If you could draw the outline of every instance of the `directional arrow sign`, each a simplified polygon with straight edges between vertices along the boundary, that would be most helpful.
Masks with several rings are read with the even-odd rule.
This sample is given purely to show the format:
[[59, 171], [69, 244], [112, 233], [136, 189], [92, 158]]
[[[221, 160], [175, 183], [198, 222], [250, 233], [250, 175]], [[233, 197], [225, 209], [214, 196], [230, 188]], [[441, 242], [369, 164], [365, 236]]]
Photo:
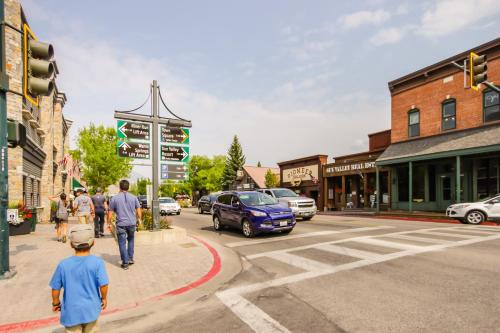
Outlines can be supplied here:
[[186, 173], [188, 170], [188, 168], [186, 164], [161, 164], [161, 171], [164, 172], [169, 172]]
[[149, 141], [151, 136], [150, 131], [150, 124], [138, 122], [135, 122], [119, 120], [117, 122], [117, 134], [118, 138], [142, 140]]
[[122, 141], [118, 141], [118, 155], [121, 157], [126, 157], [136, 159], [150, 159], [150, 143], [128, 142]]
[[189, 128], [169, 127], [165, 126], [161, 126], [160, 136], [161, 138], [161, 143], [166, 143], [189, 144]]
[[[161, 172], [160, 177], [161, 179], [180, 180], [185, 180], [187, 177], [187, 173], [184, 171], [187, 170], [187, 167], [183, 165], [163, 164], [161, 164]], [[174, 170], [176, 171], [171, 171]]]
[[161, 161], [184, 162], [189, 160], [189, 147], [188, 147], [162, 145], [161, 146]]

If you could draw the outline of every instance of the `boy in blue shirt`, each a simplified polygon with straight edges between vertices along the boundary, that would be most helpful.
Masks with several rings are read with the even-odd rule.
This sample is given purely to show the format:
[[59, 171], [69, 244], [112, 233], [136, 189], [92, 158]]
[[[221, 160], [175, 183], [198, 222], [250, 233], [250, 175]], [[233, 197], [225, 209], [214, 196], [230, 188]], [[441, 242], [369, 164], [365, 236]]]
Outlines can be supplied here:
[[[97, 322], [101, 309], [105, 309], [107, 305], [107, 294], [109, 281], [104, 263], [102, 259], [90, 254], [90, 250], [94, 243], [94, 231], [91, 225], [77, 225], [69, 232], [69, 238], [72, 246], [75, 250], [75, 255], [62, 260], [58, 265], [51, 280], [50, 285], [52, 289], [52, 304], [54, 312], [61, 311], [60, 322], [66, 328], [66, 332], [70, 332], [93, 333], [98, 332]], [[60, 294], [62, 287], [64, 290], [62, 303], [60, 300]]]

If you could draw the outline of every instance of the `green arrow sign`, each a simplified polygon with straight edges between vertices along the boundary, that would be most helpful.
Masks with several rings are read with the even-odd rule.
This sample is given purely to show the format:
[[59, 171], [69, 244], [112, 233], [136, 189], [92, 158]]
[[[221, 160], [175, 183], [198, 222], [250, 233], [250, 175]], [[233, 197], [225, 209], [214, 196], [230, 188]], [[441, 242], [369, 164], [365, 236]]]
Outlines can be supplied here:
[[150, 130], [150, 125], [146, 123], [127, 121], [121, 120], [117, 120], [117, 135], [119, 139], [140, 140], [149, 141], [151, 137]]

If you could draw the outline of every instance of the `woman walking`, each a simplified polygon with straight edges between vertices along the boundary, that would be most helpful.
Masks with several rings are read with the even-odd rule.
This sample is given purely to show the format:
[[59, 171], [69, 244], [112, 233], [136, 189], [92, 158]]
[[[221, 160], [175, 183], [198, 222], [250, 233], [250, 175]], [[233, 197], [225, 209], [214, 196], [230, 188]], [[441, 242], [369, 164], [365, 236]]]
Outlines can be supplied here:
[[56, 226], [57, 240], [65, 243], [67, 239], [67, 229], [69, 215], [68, 210], [69, 206], [70, 208], [69, 202], [65, 193], [61, 193], [57, 202], [56, 219]]

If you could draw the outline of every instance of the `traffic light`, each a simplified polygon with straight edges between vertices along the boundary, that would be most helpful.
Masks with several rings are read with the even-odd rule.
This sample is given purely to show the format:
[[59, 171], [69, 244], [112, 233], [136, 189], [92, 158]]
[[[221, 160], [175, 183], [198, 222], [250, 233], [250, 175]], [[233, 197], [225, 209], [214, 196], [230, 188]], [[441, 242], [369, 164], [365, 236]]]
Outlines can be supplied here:
[[23, 60], [24, 70], [24, 95], [26, 99], [30, 101], [33, 105], [38, 106], [38, 96], [49, 96], [54, 88], [53, 76], [55, 69], [52, 60], [54, 53], [52, 45], [38, 41], [36, 37], [27, 24], [24, 24], [24, 56]]
[[16, 146], [25, 147], [24, 146], [26, 142], [26, 130], [25, 126], [21, 123], [8, 119], [7, 121], [7, 125], [8, 143], [9, 147], [13, 148], [18, 147]]
[[471, 88], [477, 91], [479, 89], [479, 85], [487, 80], [487, 62], [486, 55], [482, 55], [480, 56], [473, 52], [470, 52], [469, 61], [470, 80], [470, 84]]

